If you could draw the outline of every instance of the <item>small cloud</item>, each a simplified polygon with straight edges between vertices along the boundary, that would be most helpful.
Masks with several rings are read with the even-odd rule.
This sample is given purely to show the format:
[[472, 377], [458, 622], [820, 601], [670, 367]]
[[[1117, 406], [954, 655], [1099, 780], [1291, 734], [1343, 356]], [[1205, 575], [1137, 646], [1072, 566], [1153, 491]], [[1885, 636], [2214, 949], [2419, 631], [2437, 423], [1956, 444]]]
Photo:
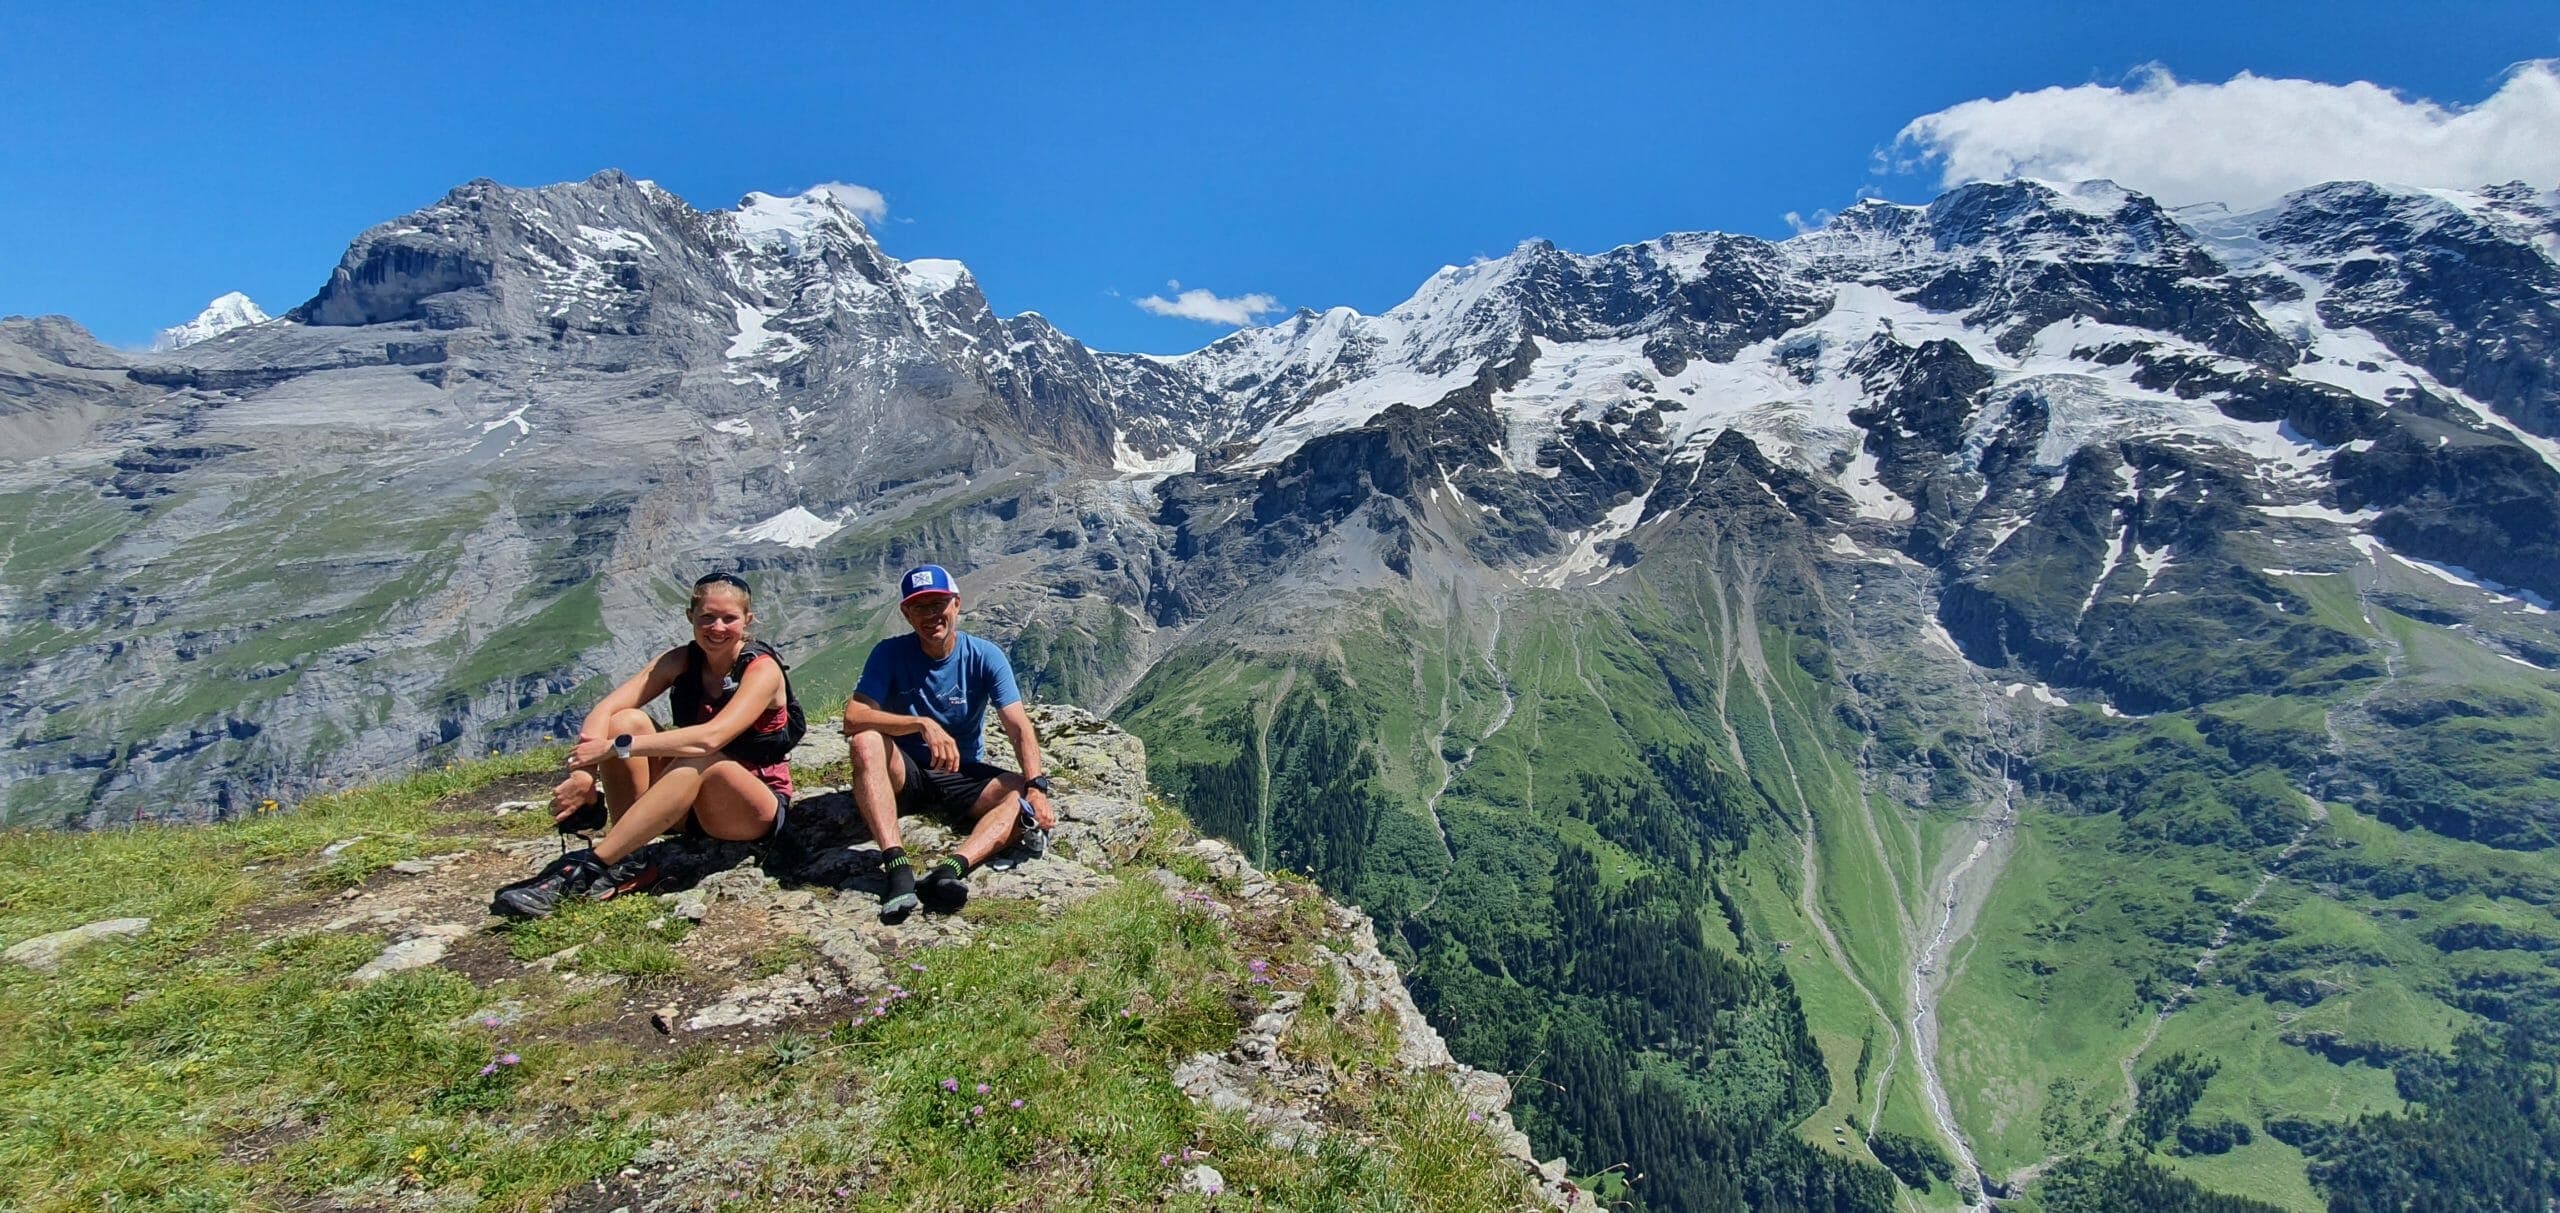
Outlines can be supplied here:
[[2341, 85], [2241, 73], [2223, 84], [2183, 82], [2154, 64], [2125, 86], [2085, 85], [1970, 101], [1914, 119], [1898, 135], [1890, 156], [1879, 153], [1880, 167], [1899, 174], [1939, 164], [1942, 186], [2023, 177], [2073, 181], [2104, 177], [2174, 206], [2213, 201], [2244, 209], [2271, 203], [2286, 193], [2334, 179], [2371, 180], [2417, 187], [2469, 188], [2519, 179], [2546, 185], [2560, 173], [2560, 60], [2532, 60], [2511, 68], [2495, 93], [2474, 107], [2444, 106], [2361, 80]]
[[889, 208], [884, 195], [877, 190], [862, 185], [839, 182], [829, 182], [813, 186], [810, 192], [824, 194], [861, 218], [867, 223], [876, 224], [886, 218]]
[[1179, 292], [1171, 299], [1152, 294], [1133, 301], [1137, 307], [1153, 315], [1181, 318], [1233, 326], [1245, 326], [1253, 323], [1257, 317], [1282, 310], [1277, 300], [1269, 294], [1253, 293], [1225, 299], [1206, 289], [1181, 290], [1179, 280], [1168, 280], [1167, 289]]
[[1783, 215], [1783, 220], [1795, 234], [1801, 235], [1819, 230], [1834, 217], [1834, 212], [1827, 209], [1816, 210], [1812, 217], [1808, 218], [1796, 211], [1790, 210]]

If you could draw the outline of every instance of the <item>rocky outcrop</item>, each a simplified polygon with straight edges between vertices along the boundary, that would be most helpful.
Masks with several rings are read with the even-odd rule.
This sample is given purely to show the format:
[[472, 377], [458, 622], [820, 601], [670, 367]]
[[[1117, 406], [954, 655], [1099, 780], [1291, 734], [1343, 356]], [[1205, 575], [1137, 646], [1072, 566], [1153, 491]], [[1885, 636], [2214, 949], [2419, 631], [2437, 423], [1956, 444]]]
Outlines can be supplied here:
[[[1552, 1208], [1597, 1211], [1596, 1201], [1569, 1180], [1565, 1160], [1538, 1162], [1530, 1142], [1506, 1114], [1512, 1094], [1508, 1079], [1458, 1063], [1410, 997], [1397, 966], [1380, 951], [1370, 917], [1356, 909], [1327, 904], [1323, 954], [1337, 981], [1331, 1015], [1337, 1024], [1361, 1017], [1381, 1018], [1393, 1034], [1396, 1062], [1409, 1071], [1445, 1074], [1469, 1106], [1469, 1122], [1480, 1125], [1533, 1178], [1544, 1201]], [[1324, 1135], [1323, 1108], [1335, 1077], [1328, 1069], [1292, 1056], [1283, 1044], [1307, 1006], [1303, 991], [1279, 991], [1263, 1014], [1250, 1021], [1225, 1051], [1194, 1054], [1175, 1069], [1175, 1082], [1195, 1099], [1217, 1110], [1245, 1115], [1281, 1148], [1314, 1152]], [[1211, 890], [1231, 886], [1241, 894], [1247, 912], [1281, 913], [1293, 897], [1253, 867], [1234, 847], [1218, 839], [1200, 839], [1183, 848], [1216, 880], [1208, 888], [1162, 870], [1149, 874], [1176, 896], [1229, 918], [1238, 911]]]
[[0, 952], [0, 962], [19, 964], [38, 970], [50, 970], [58, 966], [65, 956], [102, 940], [139, 934], [148, 929], [151, 921], [147, 918], [125, 917], [99, 921], [23, 940]]
[[33, 460], [78, 446], [89, 437], [94, 425], [140, 402], [135, 386], [126, 378], [127, 357], [98, 343], [86, 330], [63, 316], [0, 318], [0, 461]]
[[[972, 944], [991, 905], [1047, 917], [1129, 881], [1141, 882], [1231, 937], [1269, 939], [1320, 922], [1315, 968], [1258, 978], [1248, 990], [1264, 1003], [1227, 1048], [1182, 1059], [1171, 1079], [1205, 1107], [1246, 1117], [1284, 1151], [1360, 1146], [1329, 1096], [1344, 1074], [1304, 1054], [1296, 1020], [1312, 1011], [1318, 966], [1333, 982], [1325, 1012], [1337, 1027], [1392, 1040], [1393, 1064], [1409, 1076], [1449, 1083], [1492, 1148], [1515, 1161], [1524, 1190], [1553, 1209], [1594, 1210], [1559, 1159], [1540, 1164], [1507, 1114], [1508, 1082], [1458, 1064], [1415, 1006], [1363, 913], [1332, 904], [1306, 882], [1262, 874], [1222, 841], [1156, 834], [1173, 818], [1150, 803], [1144, 749], [1137, 739], [1077, 708], [1040, 705], [1033, 715], [1059, 788], [1060, 823], [1046, 852], [1009, 851], [973, 877], [972, 911], [882, 923], [877, 909], [882, 868], [843, 788], [809, 787], [795, 804], [784, 840], [759, 846], [669, 836], [641, 852], [660, 874], [654, 922], [687, 924], [684, 977], [639, 986], [579, 973], [585, 942], [523, 961], [492, 945], [484, 900], [493, 885], [558, 853], [550, 838], [505, 838], [507, 824], [542, 808], [495, 792], [456, 801], [449, 835], [469, 846], [390, 864], [358, 886], [302, 904], [263, 907], [262, 931], [364, 932], [390, 941], [343, 980], [367, 984], [407, 970], [439, 965], [483, 982], [547, 972], [584, 997], [590, 1031], [760, 1049], [792, 1033], [893, 1015], [938, 950]], [[632, 1209], [682, 1209], [702, 1198], [698, 1161], [736, 1156], [736, 1140], [688, 1137], [733, 1132], [718, 1112], [680, 1122], [623, 1177]], [[8, 958], [42, 965], [85, 940], [142, 929], [138, 919], [25, 941]], [[901, 822], [907, 846], [936, 854], [955, 841], [943, 827], [921, 816]], [[347, 837], [314, 857], [324, 867], [354, 853], [363, 838]], [[1171, 853], [1193, 877], [1141, 861]], [[838, 762], [824, 745], [805, 755], [825, 771]], [[1000, 732], [990, 731], [991, 760], [1006, 761]], [[481, 1013], [502, 1022], [525, 1013], [520, 1006]], [[755, 956], [790, 958], [758, 966]]]
[[2534, 247], [2536, 239], [2548, 239], [2549, 208], [2520, 182], [2480, 191], [2481, 206], [2467, 207], [2433, 193], [2342, 181], [2293, 194], [2260, 232], [2327, 281], [2318, 312], [2331, 325], [2359, 327], [2443, 383], [2498, 408], [2528, 430], [2547, 437], [2560, 436], [2560, 296], [2560, 265]]

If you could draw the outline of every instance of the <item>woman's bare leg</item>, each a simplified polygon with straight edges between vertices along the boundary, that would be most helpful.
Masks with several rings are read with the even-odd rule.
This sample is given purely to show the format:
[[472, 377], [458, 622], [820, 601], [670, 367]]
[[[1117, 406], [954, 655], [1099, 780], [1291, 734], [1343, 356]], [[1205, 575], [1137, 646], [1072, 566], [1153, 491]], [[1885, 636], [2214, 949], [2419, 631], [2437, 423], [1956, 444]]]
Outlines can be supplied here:
[[701, 783], [693, 803], [693, 818], [705, 834], [724, 841], [755, 841], [771, 834], [779, 805], [773, 790], [740, 763], [729, 759], [714, 759], [701, 765]]
[[[618, 823], [621, 816], [637, 803], [648, 790], [653, 780], [653, 760], [643, 757], [623, 759], [607, 757], [596, 768], [605, 792], [609, 826]], [[628, 709], [614, 714], [610, 725], [617, 735], [627, 733], [636, 738], [657, 732], [655, 723], [644, 710]]]

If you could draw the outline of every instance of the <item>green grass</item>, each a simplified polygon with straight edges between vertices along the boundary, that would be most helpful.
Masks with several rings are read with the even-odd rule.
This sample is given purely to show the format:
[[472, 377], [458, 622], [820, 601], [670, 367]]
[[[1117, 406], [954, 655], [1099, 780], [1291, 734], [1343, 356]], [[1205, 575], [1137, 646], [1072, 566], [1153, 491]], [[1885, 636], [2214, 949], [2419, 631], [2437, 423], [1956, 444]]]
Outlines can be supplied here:
[[[341, 981], [382, 945], [373, 936], [307, 934], [274, 939], [221, 931], [220, 925], [291, 889], [335, 886], [337, 867], [304, 871], [330, 841], [366, 831], [365, 858], [418, 853], [435, 798], [506, 773], [547, 765], [545, 754], [428, 773], [217, 829], [157, 827], [86, 834], [0, 833], [0, 937], [12, 941], [111, 916], [150, 917], [147, 933], [90, 947], [49, 978], [11, 965], [0, 972], [0, 1204], [21, 1208], [226, 1208], [245, 1202], [253, 1187], [221, 1157], [224, 1142], [285, 1116], [335, 1126], [312, 1139], [312, 1160], [325, 1168], [343, 1150], [360, 1149], [360, 1125], [394, 1115], [409, 1102], [463, 1081], [491, 1059], [487, 1043], [452, 1024], [478, 1000], [467, 981], [435, 970], [399, 974], [359, 988]], [[540, 1173], [543, 1163], [530, 1155], [491, 1162], [491, 1177]]]
[[2122, 1081], [2116, 1067], [2148, 1024], [2133, 970], [2155, 968], [2157, 947], [2111, 912], [2131, 893], [2127, 882], [2144, 884], [2146, 897], [2157, 896], [2146, 873], [2092, 870], [2107, 834], [2104, 824], [2029, 811], [2016, 833], [2014, 851], [1969, 940], [1956, 950], [1956, 975], [1940, 999], [1942, 1073], [1952, 1102], [1986, 1168], [1998, 1175], [2072, 1143], [2057, 1139], [2046, 1118], [2056, 1082], [2114, 1105], [2122, 1100]]
[[511, 957], [519, 961], [531, 961], [578, 949], [566, 962], [571, 971], [641, 978], [674, 976], [685, 969], [675, 947], [690, 933], [691, 923], [668, 913], [664, 904], [649, 898], [627, 898], [604, 902], [571, 901], [551, 918], [511, 922], [499, 928]]
[[0, 938], [11, 942], [107, 917], [138, 916], [155, 920], [146, 938], [108, 946], [131, 950], [136, 959], [163, 958], [192, 946], [220, 920], [255, 905], [277, 889], [309, 880], [329, 880], [317, 854], [332, 842], [363, 834], [368, 841], [341, 853], [378, 857], [381, 864], [424, 853], [439, 817], [428, 809], [437, 799], [507, 775], [555, 769], [559, 754], [545, 750], [443, 767], [260, 814], [217, 828], [161, 826], [76, 833], [28, 830], [0, 831]]
[[2199, 1123], [2233, 1119], [2260, 1131], [2251, 1143], [2219, 1156], [2160, 1155], [2158, 1160], [2209, 1188], [2309, 1211], [2326, 1207], [2307, 1182], [2300, 1152], [2262, 1132], [2266, 1120], [2283, 1116], [2337, 1122], [2368, 1114], [2401, 1109], [2389, 1071], [2365, 1065], [2336, 1065], [2282, 1039], [2308, 1026], [2260, 1000], [2211, 987], [2169, 1024], [2153, 1051], [2154, 1058], [2181, 1050], [2215, 1059], [2221, 1065], [2190, 1117]]
[[[1394, 1067], [1394, 1029], [1378, 1016], [1332, 1016], [1341, 992], [1315, 947], [1324, 916], [1302, 883], [1279, 917], [1225, 923], [1137, 875], [1181, 840], [1160, 836], [1124, 882], [1055, 916], [988, 902], [970, 943], [907, 953], [891, 970], [901, 991], [862, 989], [828, 1021], [791, 1029], [753, 1048], [635, 1044], [609, 1030], [618, 983], [682, 980], [691, 970], [686, 923], [650, 897], [574, 904], [552, 919], [500, 928], [504, 953], [518, 962], [579, 948], [564, 970], [482, 979], [431, 967], [352, 986], [345, 977], [383, 946], [379, 935], [247, 927], [282, 903], [321, 905], [398, 857], [452, 847], [457, 821], [496, 831], [511, 824], [436, 811], [439, 798], [557, 761], [547, 751], [449, 767], [215, 827], [0, 834], [0, 943], [114, 915], [151, 917], [147, 933], [92, 945], [50, 975], [0, 967], [0, 1206], [16, 1209], [200, 1209], [429, 1202], [439, 1207], [534, 1210], [630, 1166], [701, 1203], [833, 1209], [1213, 1207], [1178, 1187], [1190, 1164], [1208, 1160], [1252, 1208], [1470, 1210], [1516, 1206], [1520, 1172], [1499, 1159], [1444, 1079]], [[1280, 986], [1309, 991], [1288, 1049], [1336, 1076], [1325, 1119], [1342, 1130], [1307, 1154], [1272, 1145], [1261, 1127], [1195, 1104], [1171, 1083], [1174, 1062], [1223, 1047]], [[809, 942], [787, 935], [759, 947], [743, 966], [750, 977], [823, 962]]]

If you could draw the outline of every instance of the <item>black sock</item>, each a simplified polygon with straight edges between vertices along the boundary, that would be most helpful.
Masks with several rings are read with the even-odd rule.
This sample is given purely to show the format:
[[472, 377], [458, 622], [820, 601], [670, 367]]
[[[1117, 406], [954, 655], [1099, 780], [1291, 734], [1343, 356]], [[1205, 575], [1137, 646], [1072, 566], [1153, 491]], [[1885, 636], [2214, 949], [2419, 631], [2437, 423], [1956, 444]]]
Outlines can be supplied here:
[[884, 899], [892, 899], [913, 893], [915, 885], [915, 873], [902, 847], [892, 847], [882, 851], [886, 880]]
[[944, 858], [936, 867], [937, 871], [948, 869], [953, 879], [965, 879], [972, 866], [965, 858], [957, 854], [952, 854]]

